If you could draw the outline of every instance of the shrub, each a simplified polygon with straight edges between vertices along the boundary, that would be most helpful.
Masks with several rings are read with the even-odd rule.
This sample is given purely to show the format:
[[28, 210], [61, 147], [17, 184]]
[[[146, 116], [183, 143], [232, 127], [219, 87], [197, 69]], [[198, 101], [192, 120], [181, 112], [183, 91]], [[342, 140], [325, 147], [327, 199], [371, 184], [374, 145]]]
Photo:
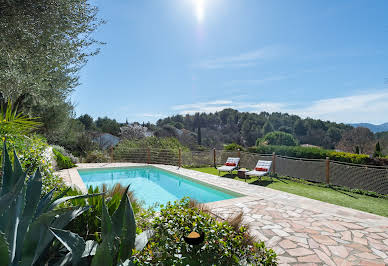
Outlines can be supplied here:
[[[271, 250], [266, 249], [263, 242], [257, 243], [250, 243], [246, 227], [239, 227], [236, 231], [233, 226], [226, 222], [219, 222], [209, 214], [197, 208], [191, 208], [188, 199], [184, 199], [174, 204], [169, 203], [160, 210], [160, 215], [156, 217], [152, 223], [155, 234], [154, 235], [145, 249], [135, 255], [138, 263], [156, 264], [162, 261], [166, 265], [239, 265], [243, 264], [262, 265], [276, 265], [276, 254]], [[184, 242], [183, 236], [187, 235], [192, 231], [205, 234], [205, 240], [202, 246], [193, 246]]]
[[88, 152], [86, 158], [86, 162], [89, 163], [97, 163], [110, 162], [111, 159], [110, 156], [102, 151], [98, 150], [96, 150], [94, 151]]
[[[54, 188], [58, 188], [58, 191], [63, 191], [66, 187], [63, 179], [54, 174], [53, 171], [49, 150], [50, 148], [46, 142], [43, 138], [36, 135], [29, 136], [31, 137], [24, 136], [20, 136], [14, 137], [6, 143], [9, 149], [14, 149], [20, 161], [23, 168], [27, 170], [27, 174], [32, 175], [39, 167], [42, 177], [43, 186], [42, 191], [42, 195], [47, 193]], [[13, 156], [10, 157], [13, 159]], [[1, 156], [1, 149], [0, 154]]]
[[269, 154], [274, 152], [278, 155], [301, 158], [316, 159], [324, 159], [328, 156], [331, 160], [338, 161], [359, 164], [365, 164], [370, 163], [369, 155], [347, 153], [343, 152], [339, 152], [312, 147], [290, 146], [263, 145], [260, 145], [255, 148], [257, 153], [265, 154]]
[[244, 148], [242, 146], [235, 143], [230, 143], [232, 144], [228, 144], [224, 146], [224, 150], [233, 151], [240, 149], [238, 150], [243, 151], [244, 151]]
[[276, 132], [271, 132], [267, 134], [262, 138], [257, 140], [257, 145], [263, 144], [272, 145], [274, 145], [295, 146], [299, 144], [297, 140], [292, 134], [280, 131], [274, 131]]
[[57, 150], [59, 152], [63, 155], [69, 157], [72, 163], [75, 164], [79, 163], [79, 158], [73, 155], [71, 152], [67, 151], [64, 147], [57, 145], [51, 145], [53, 149]]
[[[100, 240], [101, 236], [101, 223], [102, 205], [103, 197], [92, 197], [94, 198], [80, 199], [74, 199], [69, 202], [74, 206], [91, 206], [88, 212], [83, 213], [79, 218], [74, 220], [68, 225], [67, 229], [80, 235], [86, 240]], [[135, 217], [140, 217], [136, 220], [145, 215], [140, 203], [134, 196], [132, 191], [126, 191], [126, 186], [125, 188], [119, 184], [117, 184], [109, 190], [104, 184], [102, 188], [96, 187], [97, 188], [89, 187], [88, 192], [90, 194], [98, 194], [104, 191], [106, 198], [106, 204], [109, 215], [113, 215], [114, 211], [118, 208], [123, 194], [126, 192], [131, 202]], [[70, 189], [66, 195], [69, 196], [73, 196], [83, 194], [75, 189]], [[144, 229], [145, 220], [142, 223]], [[149, 214], [153, 214], [151, 210]], [[138, 228], [140, 233], [142, 231]]]
[[53, 153], [54, 153], [58, 168], [59, 169], [67, 169], [72, 168], [76, 166], [71, 160], [69, 157], [65, 156], [61, 153], [55, 149], [53, 149]]

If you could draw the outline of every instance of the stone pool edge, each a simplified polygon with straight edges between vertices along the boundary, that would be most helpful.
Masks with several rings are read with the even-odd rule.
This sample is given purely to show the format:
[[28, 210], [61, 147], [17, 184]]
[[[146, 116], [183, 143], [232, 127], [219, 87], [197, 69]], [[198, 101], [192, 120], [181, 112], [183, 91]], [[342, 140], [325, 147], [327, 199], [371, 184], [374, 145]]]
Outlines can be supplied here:
[[[132, 163], [79, 163], [76, 168], [66, 169], [56, 172], [63, 179], [68, 186], [79, 189], [83, 193], [87, 194], [87, 188], [82, 179], [78, 171], [78, 170], [95, 169], [114, 168], [137, 167], [154, 167], [168, 172], [190, 180], [190, 179], [197, 183], [216, 189], [225, 193], [229, 193], [236, 198], [229, 199], [206, 203], [207, 204], [211, 204], [216, 203], [221, 206], [225, 204], [227, 205], [233, 203], [238, 199], [243, 201], [243, 202], [251, 200], [251, 197], [240, 191], [232, 188], [204, 180], [192, 175], [184, 175], [179, 172], [179, 168], [175, 166], [162, 165], [154, 164]], [[174, 171], [174, 167], [178, 171]]]

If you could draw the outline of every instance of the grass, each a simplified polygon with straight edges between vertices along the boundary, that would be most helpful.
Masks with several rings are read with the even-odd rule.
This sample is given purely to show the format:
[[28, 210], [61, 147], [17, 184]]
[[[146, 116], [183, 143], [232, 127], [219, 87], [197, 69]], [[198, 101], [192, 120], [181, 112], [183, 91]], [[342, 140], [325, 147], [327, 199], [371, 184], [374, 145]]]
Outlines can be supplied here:
[[[230, 178], [255, 185], [263, 186], [274, 189], [302, 196], [313, 199], [359, 210], [383, 216], [388, 217], [388, 199], [384, 198], [379, 198], [347, 191], [340, 190], [335, 188], [320, 186], [316, 184], [304, 181], [296, 181], [286, 178], [279, 178], [263, 177], [260, 181], [257, 177], [244, 180], [237, 177], [237, 171], [233, 171], [232, 175], [227, 173], [221, 173], [221, 177]], [[190, 169], [215, 175], [219, 175], [216, 169], [208, 167], [210, 168], [190, 168]]]

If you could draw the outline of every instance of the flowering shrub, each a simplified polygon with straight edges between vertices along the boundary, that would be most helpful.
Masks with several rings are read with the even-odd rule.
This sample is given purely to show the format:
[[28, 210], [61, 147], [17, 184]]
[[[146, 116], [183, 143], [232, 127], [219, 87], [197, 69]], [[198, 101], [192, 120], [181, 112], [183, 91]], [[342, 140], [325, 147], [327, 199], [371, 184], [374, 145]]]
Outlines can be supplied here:
[[[33, 135], [28, 137], [26, 136], [9, 137], [8, 140], [7, 145], [10, 150], [14, 149], [22, 165], [23, 169], [27, 169], [27, 175], [30, 176], [39, 168], [41, 172], [43, 185], [42, 191], [42, 195], [48, 193], [51, 189], [56, 188], [60, 191], [64, 190], [66, 187], [62, 179], [59, 177], [53, 174], [53, 169], [51, 163], [51, 158], [49, 146], [44, 139], [36, 135]], [[0, 149], [0, 156], [2, 152]]]
[[[135, 255], [137, 263], [142, 265], [146, 264], [153, 265], [239, 265], [243, 264], [262, 265], [276, 265], [276, 255], [272, 249], [266, 249], [263, 242], [257, 243], [251, 242], [245, 227], [241, 227], [236, 230], [231, 225], [226, 222], [220, 222], [210, 215], [199, 209], [190, 207], [188, 199], [184, 199], [174, 204], [169, 203], [160, 210], [160, 215], [155, 218], [152, 223], [153, 229], [155, 233], [145, 249]], [[187, 235], [192, 231], [205, 234], [205, 239], [203, 243], [198, 246], [194, 246], [187, 244], [182, 237]]]

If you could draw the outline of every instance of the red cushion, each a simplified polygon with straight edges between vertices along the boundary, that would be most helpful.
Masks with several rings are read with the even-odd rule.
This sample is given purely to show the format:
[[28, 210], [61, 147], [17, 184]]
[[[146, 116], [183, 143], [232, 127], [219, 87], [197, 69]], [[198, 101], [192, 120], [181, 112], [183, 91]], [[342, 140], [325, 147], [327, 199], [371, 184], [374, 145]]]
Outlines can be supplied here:
[[269, 170], [266, 168], [256, 167], [255, 170], [258, 171], [262, 171], [266, 172]]
[[232, 163], [228, 162], [224, 164], [227, 166], [236, 166], [236, 163]]

